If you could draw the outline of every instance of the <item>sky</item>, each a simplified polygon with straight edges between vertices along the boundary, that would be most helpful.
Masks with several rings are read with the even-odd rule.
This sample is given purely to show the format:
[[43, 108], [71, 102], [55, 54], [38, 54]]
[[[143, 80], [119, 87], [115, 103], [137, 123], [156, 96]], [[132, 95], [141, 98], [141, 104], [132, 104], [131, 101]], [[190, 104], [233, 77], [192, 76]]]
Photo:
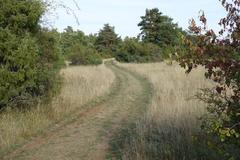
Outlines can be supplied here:
[[116, 33], [123, 37], [130, 36], [130, 37], [137, 36], [140, 32], [139, 27], [136, 25], [141, 21], [140, 17], [144, 15], [146, 9], [157, 8], [165, 15], [167, 15], [173, 18], [175, 23], [179, 23], [177, 24], [184, 29], [187, 29], [188, 25], [189, 19], [193, 18], [197, 19], [199, 15], [199, 10], [204, 10], [205, 14], [208, 19], [208, 27], [218, 31], [219, 29], [218, 23], [220, 18], [222, 18], [225, 14], [225, 12], [218, 0], [75, 0], [77, 2], [78, 6], [75, 5], [74, 0], [56, 0], [57, 1], [72, 9], [79, 20], [79, 25], [76, 20], [72, 14], [68, 14], [65, 9], [60, 7], [54, 11], [54, 16], [50, 16], [50, 14], [46, 14], [45, 17], [51, 22], [51, 26], [58, 29], [59, 31], [63, 31], [67, 26], [72, 26], [75, 30], [78, 29], [88, 34], [92, 33], [96, 33], [102, 28], [104, 24], [108, 23], [113, 26], [115, 26]]

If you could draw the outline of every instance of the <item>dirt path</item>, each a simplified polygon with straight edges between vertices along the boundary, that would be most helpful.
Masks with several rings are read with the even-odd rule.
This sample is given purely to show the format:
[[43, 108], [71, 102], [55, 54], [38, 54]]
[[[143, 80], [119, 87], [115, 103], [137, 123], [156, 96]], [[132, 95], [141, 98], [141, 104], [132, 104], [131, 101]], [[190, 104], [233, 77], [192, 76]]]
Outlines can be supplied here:
[[112, 93], [101, 100], [97, 101], [90, 106], [86, 106], [86, 109], [77, 111], [73, 114], [71, 120], [61, 122], [43, 135], [35, 138], [31, 141], [4, 158], [7, 160], [85, 160], [98, 160], [108, 159], [114, 159], [114, 154], [109, 154], [108, 150], [109, 148], [109, 142], [113, 140], [112, 138], [114, 134], [118, 133], [123, 127], [132, 123], [142, 116], [148, 104], [151, 97], [151, 86], [147, 80], [136, 74], [114, 65], [108, 64], [108, 66], [116, 75], [116, 82], [112, 89]]

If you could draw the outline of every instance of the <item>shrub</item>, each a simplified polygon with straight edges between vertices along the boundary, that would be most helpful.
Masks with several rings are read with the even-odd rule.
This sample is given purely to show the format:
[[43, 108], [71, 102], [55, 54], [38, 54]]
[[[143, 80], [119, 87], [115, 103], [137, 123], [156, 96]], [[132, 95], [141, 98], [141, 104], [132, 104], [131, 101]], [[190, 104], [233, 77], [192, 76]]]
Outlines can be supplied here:
[[160, 49], [158, 46], [151, 43], [144, 43], [140, 42], [136, 39], [128, 38], [126, 38], [119, 48], [115, 56], [117, 60], [124, 62], [137, 62], [142, 63], [146, 62], [161, 61], [162, 59], [162, 57]]
[[93, 47], [94, 39], [93, 41], [90, 37], [91, 36], [87, 36], [81, 31], [80, 30], [74, 31], [72, 27], [68, 26], [62, 34], [61, 32], [60, 44], [61, 42], [61, 50], [63, 55], [67, 57], [70, 53], [73, 46], [74, 47], [75, 44], [80, 44], [80, 45]]
[[68, 58], [71, 62], [72, 65], [97, 65], [102, 63], [101, 57], [97, 52], [95, 49], [90, 48], [83, 46], [79, 44], [75, 44], [71, 50], [71, 52]]
[[62, 61], [61, 51], [60, 46], [60, 34], [55, 30], [50, 30], [46, 28], [42, 28], [38, 33], [36, 36], [38, 40], [39, 50], [40, 55], [41, 59], [42, 62], [45, 63], [53, 64], [57, 62]]
[[14, 33], [20, 35], [20, 34], [24, 34], [27, 32], [31, 33], [35, 33], [38, 32], [39, 28], [39, 22], [41, 18], [45, 11], [45, 6], [42, 0], [16, 0], [18, 1], [12, 0], [1, 0], [0, 3], [0, 27], [9, 29]]
[[55, 30], [50, 30], [45, 28], [44, 28], [40, 30], [36, 36], [38, 40], [39, 52], [39, 58], [40, 56], [38, 63], [36, 64], [38, 67], [38, 74], [37, 85], [39, 89], [38, 90], [42, 92], [38, 95], [45, 96], [43, 97], [48, 98], [52, 96], [48, 94], [51, 94], [56, 91], [55, 89], [59, 88], [59, 82], [61, 82], [59, 78], [58, 73], [59, 69], [64, 65], [64, 59], [62, 55], [61, 56], [60, 41], [60, 37], [59, 33]]
[[28, 100], [32, 98], [36, 93], [37, 88], [38, 68], [36, 64], [39, 59], [39, 51], [36, 42], [33, 38], [28, 35], [24, 37], [19, 37], [14, 34], [12, 34], [10, 30], [6, 29], [0, 29], [0, 66], [1, 64], [0, 71], [0, 108], [2, 108], [8, 104], [14, 105], [23, 104]]
[[42, 0], [23, 0], [15, 1], [8, 0], [4, 1], [0, 1], [0, 109], [10, 106], [16, 108], [20, 108], [32, 105], [35, 102], [40, 98], [48, 94], [56, 83], [55, 79], [57, 71], [56, 69], [61, 59], [60, 54], [57, 32], [55, 31], [49, 31], [46, 29], [41, 29], [39, 24], [42, 16], [45, 11], [45, 6]]
[[203, 11], [199, 17], [203, 25], [204, 26], [197, 26], [195, 20], [190, 21], [190, 29], [194, 37], [194, 43], [185, 38], [184, 43], [188, 46], [189, 50], [188, 54], [184, 55], [181, 60], [181, 65], [189, 70], [186, 71], [189, 72], [195, 67], [202, 64], [206, 69], [205, 76], [215, 82], [215, 87], [211, 89], [205, 89], [196, 96], [208, 104], [207, 110], [208, 112], [202, 119], [203, 136], [198, 136], [201, 142], [206, 141], [211, 148], [218, 152], [222, 157], [222, 159], [235, 160], [240, 159], [240, 139], [239, 141], [240, 133], [240, 47], [240, 23], [239, 19], [240, 7], [240, 0], [227, 1], [225, 0], [220, 0], [227, 13], [226, 17], [222, 18], [219, 23], [223, 27], [219, 32], [219, 36], [212, 30], [207, 28], [207, 20]]

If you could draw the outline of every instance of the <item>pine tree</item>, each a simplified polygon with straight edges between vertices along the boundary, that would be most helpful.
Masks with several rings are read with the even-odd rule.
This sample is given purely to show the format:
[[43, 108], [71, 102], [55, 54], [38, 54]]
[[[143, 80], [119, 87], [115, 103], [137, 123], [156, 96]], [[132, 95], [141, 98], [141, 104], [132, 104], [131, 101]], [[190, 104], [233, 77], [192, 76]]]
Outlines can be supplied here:
[[142, 39], [143, 42], [149, 43], [153, 43], [158, 45], [161, 47], [163, 47], [167, 45], [171, 45], [173, 46], [177, 44], [177, 38], [178, 33], [180, 30], [177, 25], [172, 22], [174, 20], [169, 17], [164, 15], [160, 12], [159, 13], [159, 9], [155, 8], [153, 9], [147, 9], [146, 12], [145, 16], [142, 16], [141, 19], [142, 19], [140, 23], [137, 25], [140, 27], [141, 33], [139, 34], [139, 38]]
[[97, 49], [98, 51], [103, 53], [105, 55], [113, 55], [113, 54], [116, 50], [117, 46], [120, 41], [120, 39], [116, 33], [114, 27], [110, 26], [109, 24], [105, 24], [103, 28], [103, 29], [100, 30], [96, 39], [96, 43]]

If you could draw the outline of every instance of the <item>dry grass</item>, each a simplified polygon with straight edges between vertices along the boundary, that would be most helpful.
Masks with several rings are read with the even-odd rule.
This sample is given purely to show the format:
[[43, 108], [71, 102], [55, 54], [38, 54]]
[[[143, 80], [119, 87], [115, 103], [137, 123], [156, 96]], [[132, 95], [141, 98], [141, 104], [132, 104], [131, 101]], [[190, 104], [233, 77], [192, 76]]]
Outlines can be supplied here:
[[111, 85], [114, 81], [115, 77], [111, 70], [110, 70], [103, 65], [97, 66], [90, 66], [70, 67], [62, 70], [61, 73], [64, 79], [63, 87], [60, 95], [55, 98], [52, 103], [46, 106], [39, 106], [31, 110], [32, 111], [22, 112], [8, 111], [0, 115], [0, 153], [4, 152], [17, 145], [22, 143], [30, 137], [39, 132], [43, 130], [50, 125], [66, 116], [71, 112], [97, 97], [104, 94], [108, 92]]
[[180, 68], [180, 66], [176, 64], [170, 65], [163, 63], [155, 63], [153, 64], [122, 64], [122, 66], [141, 74], [147, 77], [153, 85], [154, 89], [154, 95], [149, 109], [145, 117], [141, 122], [137, 124], [136, 130], [131, 133], [132, 137], [126, 142], [126, 146], [123, 150], [124, 159], [150, 160], [151, 159], [168, 159], [172, 160], [177, 159], [177, 160], [186, 159], [200, 159], [201, 149], [200, 147], [195, 145], [192, 140], [192, 135], [196, 133], [199, 129], [200, 123], [198, 119], [204, 112], [204, 104], [193, 98], [193, 97], [200, 88], [210, 87], [210, 82], [204, 78], [204, 70], [201, 68], [195, 70], [190, 74], [186, 76], [184, 69]]

